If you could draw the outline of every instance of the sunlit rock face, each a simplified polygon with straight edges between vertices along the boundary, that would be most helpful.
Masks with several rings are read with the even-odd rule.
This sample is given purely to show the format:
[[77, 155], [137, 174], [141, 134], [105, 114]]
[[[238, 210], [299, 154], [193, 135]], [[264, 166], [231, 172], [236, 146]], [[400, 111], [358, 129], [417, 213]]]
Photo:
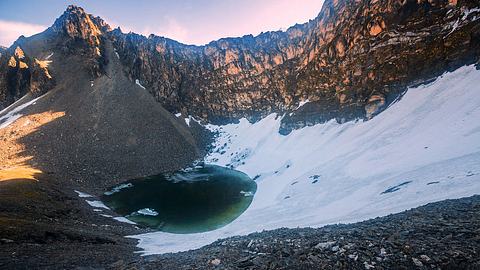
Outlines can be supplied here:
[[47, 34], [54, 37], [55, 49], [67, 54], [76, 54], [81, 56], [93, 77], [97, 77], [103, 74], [103, 68], [107, 62], [104, 56], [104, 49], [103, 34], [111, 30], [109, 25], [105, 23], [102, 19], [86, 13], [82, 8], [74, 6], [69, 6], [65, 12], [55, 22], [47, 31]]
[[49, 73], [48, 66], [48, 62], [42, 61], [31, 57], [24, 52], [20, 46], [16, 46], [4, 51], [0, 57], [1, 64], [0, 67], [0, 109], [7, 106], [20, 98], [27, 93], [32, 93], [34, 96], [38, 96], [44, 93], [53, 87], [55, 81]]
[[[52, 26], [42, 33], [28, 38], [22, 36], [9, 48], [0, 48], [0, 110], [6, 107], [28, 93], [38, 96], [52, 89], [55, 85], [55, 68], [51, 68], [52, 61], [51, 57], [55, 54], [63, 56], [75, 55], [80, 57], [93, 78], [100, 76], [104, 73], [103, 68], [107, 60], [102, 56], [103, 47], [102, 34], [110, 29], [100, 18], [89, 15], [81, 8], [70, 5], [65, 12], [58, 18]], [[62, 73], [62, 70], [57, 70], [56, 73]], [[65, 59], [61, 57], [57, 57], [61, 61]]]
[[[130, 80], [137, 81], [171, 112], [179, 113], [215, 123], [229, 122], [244, 117], [255, 120], [274, 112], [285, 114], [279, 131], [286, 135], [293, 129], [324, 122], [333, 119], [342, 122], [360, 118], [367, 119], [373, 117], [402, 95], [408, 86], [423, 83], [443, 73], [478, 61], [480, 52], [480, 0], [460, 1], [443, 0], [427, 1], [407, 0], [365, 1], [351, 0], [341, 1], [327, 0], [318, 16], [307, 23], [293, 26], [286, 31], [268, 32], [255, 37], [249, 35], [239, 38], [227, 38], [212, 42], [204, 46], [190, 46], [162, 37], [122, 33], [120, 29], [113, 30], [101, 19], [88, 14], [82, 8], [71, 6], [43, 35], [45, 42], [54, 50], [67, 55], [76, 55], [82, 58], [94, 78], [104, 74], [103, 68], [108, 60], [103, 54], [105, 42], [112, 42]], [[0, 76], [6, 81], [10, 76], [5, 73], [11, 54], [2, 52]], [[0, 102], [3, 107], [15, 99], [11, 93], [0, 87]], [[33, 43], [31, 38], [22, 38], [16, 44], [21, 46]]]
[[296, 109], [300, 102], [309, 99], [308, 103], [292, 114], [283, 119], [282, 132], [287, 133], [293, 129], [336, 118], [339, 122], [359, 118], [371, 118], [399, 96], [410, 85], [423, 82], [444, 72], [478, 60], [480, 32], [479, 1], [396, 1], [326, 1], [318, 17], [304, 25], [297, 25], [284, 32], [268, 32], [255, 37], [230, 38], [212, 42], [205, 46], [187, 46], [165, 38], [152, 36], [147, 38], [133, 34], [123, 34], [117, 30], [110, 33], [131, 78], [137, 78], [163, 103], [172, 111], [182, 112], [215, 122], [244, 116], [253, 118], [273, 112], [289, 112]]

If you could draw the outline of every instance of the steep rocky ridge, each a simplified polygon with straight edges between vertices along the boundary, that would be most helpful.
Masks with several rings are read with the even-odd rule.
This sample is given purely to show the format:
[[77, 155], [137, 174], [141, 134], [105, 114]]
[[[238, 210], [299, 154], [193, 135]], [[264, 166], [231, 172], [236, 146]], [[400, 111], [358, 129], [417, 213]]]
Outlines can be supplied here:
[[[170, 111], [181, 112], [214, 122], [249, 117], [254, 119], [272, 112], [294, 112], [283, 119], [282, 132], [288, 133], [291, 129], [326, 121], [335, 118], [340, 122], [357, 118], [371, 118], [403, 93], [407, 86], [424, 82], [449, 70], [478, 61], [480, 38], [479, 10], [480, 2], [474, 1], [326, 1], [318, 17], [308, 23], [292, 27], [285, 32], [267, 32], [256, 37], [228, 38], [212, 42], [204, 46], [189, 46], [164, 38], [151, 35], [147, 38], [132, 33], [123, 35], [118, 28], [110, 33], [131, 80], [139, 79]], [[299, 104], [306, 100], [311, 101], [297, 110]]]
[[[66, 54], [81, 55], [93, 78], [100, 76], [106, 63], [103, 53], [105, 41], [110, 39], [129, 79], [141, 83], [170, 112], [178, 112], [215, 123], [228, 122], [244, 117], [254, 120], [273, 112], [285, 113], [281, 133], [288, 133], [293, 129], [334, 119], [340, 122], [360, 118], [372, 118], [400, 96], [408, 86], [425, 82], [443, 73], [478, 61], [480, 52], [480, 2], [476, 0], [461, 1], [445, 0], [425, 1], [407, 0], [401, 1], [349, 0], [345, 1], [327, 0], [317, 18], [304, 24], [293, 26], [286, 31], [268, 32], [255, 37], [250, 35], [239, 38], [226, 38], [201, 46], [186, 45], [167, 38], [152, 35], [146, 37], [132, 33], [125, 34], [119, 29], [112, 30], [102, 19], [86, 14], [82, 8], [72, 6], [46, 31], [40, 37], [20, 38], [1, 59], [3, 83], [12, 77], [8, 61], [17, 46], [29, 53], [26, 47], [35, 52], [37, 43], [41, 42]], [[24, 94], [28, 87], [22, 85], [29, 76], [20, 74], [17, 83], [0, 88], [0, 108], [6, 106]]]

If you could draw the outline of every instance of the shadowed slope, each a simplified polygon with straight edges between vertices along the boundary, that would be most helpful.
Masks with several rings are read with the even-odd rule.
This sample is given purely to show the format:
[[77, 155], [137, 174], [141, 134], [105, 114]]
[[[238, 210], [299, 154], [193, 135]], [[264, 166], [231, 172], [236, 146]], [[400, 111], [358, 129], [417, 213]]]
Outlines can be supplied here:
[[[83, 185], [88, 189], [101, 189], [126, 179], [177, 169], [193, 161], [200, 153], [195, 140], [186, 125], [164, 109], [145, 89], [129, 81], [125, 76], [110, 44], [106, 42], [103, 56], [110, 61], [105, 70], [105, 74], [93, 80], [80, 56], [64, 54], [56, 50], [51, 69], [57, 81], [55, 88], [21, 112], [27, 116], [47, 112], [62, 112], [63, 116], [52, 120], [20, 137], [8, 135], [7, 139], [23, 146], [21, 153], [13, 153], [19, 160], [23, 158], [27, 164], [44, 172], [54, 173], [66, 182], [72, 182]], [[28, 129], [28, 123], [21, 129]]]

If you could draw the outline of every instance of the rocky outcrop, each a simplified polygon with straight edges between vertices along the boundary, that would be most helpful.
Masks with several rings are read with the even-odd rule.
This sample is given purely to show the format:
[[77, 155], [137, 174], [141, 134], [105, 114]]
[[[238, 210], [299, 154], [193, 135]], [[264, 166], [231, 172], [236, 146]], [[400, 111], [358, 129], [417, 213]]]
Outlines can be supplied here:
[[82, 8], [70, 5], [62, 16], [58, 18], [52, 26], [47, 31], [55, 36], [56, 46], [63, 53], [69, 55], [76, 54], [80, 54], [86, 65], [90, 67], [90, 71], [93, 77], [98, 77], [103, 73], [103, 69], [106, 64], [106, 59], [104, 56], [104, 51], [103, 34], [111, 30], [109, 25], [104, 22], [101, 18], [87, 14]]
[[66, 72], [57, 67], [62, 65], [56, 61], [63, 61], [71, 56], [81, 59], [82, 65], [88, 71], [92, 80], [102, 75], [107, 62], [104, 56], [104, 38], [103, 34], [111, 30], [107, 24], [101, 19], [87, 14], [81, 7], [69, 6], [62, 16], [58, 18], [52, 26], [45, 31], [29, 38], [22, 36], [9, 48], [4, 51], [0, 50], [0, 110], [6, 107], [28, 93], [39, 95], [52, 89], [55, 85], [56, 75], [63, 76]]
[[153, 35], [146, 37], [132, 33], [124, 34], [119, 28], [113, 30], [101, 19], [85, 13], [81, 8], [70, 6], [48, 31], [53, 37], [56, 49], [64, 54], [77, 54], [87, 63], [93, 77], [100, 76], [107, 60], [103, 55], [104, 40], [111, 40], [129, 79], [138, 82], [149, 90], [151, 94], [171, 112], [179, 113], [215, 123], [231, 122], [243, 117], [254, 120], [274, 112], [284, 115], [280, 132], [285, 134], [294, 129], [335, 119], [339, 122], [373, 117], [402, 95], [409, 86], [429, 81], [446, 71], [451, 71], [462, 65], [478, 62], [480, 52], [480, 0], [460, 1], [443, 0], [427, 1], [408, 0], [364, 1], [349, 0], [343, 1], [327, 0], [317, 18], [304, 24], [293, 26], [286, 31], [268, 32], [255, 37], [250, 35], [239, 38], [227, 38], [212, 42], [204, 46], [194, 46], [182, 44], [170, 39]]
[[30, 57], [24, 53], [20, 46], [17, 46], [5, 51], [5, 52], [0, 59], [0, 63], [5, 63], [0, 66], [0, 108], [6, 107], [26, 94], [31, 93], [35, 96], [37, 96], [44, 93], [53, 87], [55, 83], [55, 81], [49, 73], [48, 66], [49, 61], [41, 61], [35, 58]]

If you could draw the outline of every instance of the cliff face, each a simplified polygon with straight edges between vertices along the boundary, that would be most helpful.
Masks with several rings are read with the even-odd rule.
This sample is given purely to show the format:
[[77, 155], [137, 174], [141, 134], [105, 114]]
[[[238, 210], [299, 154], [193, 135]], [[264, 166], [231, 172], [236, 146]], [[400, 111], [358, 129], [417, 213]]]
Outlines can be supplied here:
[[2, 64], [0, 67], [0, 109], [6, 107], [26, 94], [29, 93], [36, 95], [42, 94], [51, 89], [55, 82], [49, 73], [48, 68], [48, 61], [41, 61], [35, 58], [32, 58], [25, 54], [23, 50], [18, 46], [5, 51], [0, 54], [0, 60]]
[[[317, 18], [305, 24], [293, 26], [285, 32], [268, 32], [255, 37], [227, 38], [212, 42], [204, 46], [188, 46], [166, 38], [154, 36], [145, 37], [131, 33], [126, 35], [118, 29], [112, 30], [101, 19], [85, 14], [81, 8], [71, 7], [62, 15], [48, 31], [56, 34], [56, 46], [66, 52], [85, 55], [94, 76], [99, 76], [106, 61], [102, 56], [102, 40], [108, 39], [112, 41], [126, 73], [132, 81], [139, 80], [170, 112], [179, 112], [216, 123], [231, 121], [244, 116], [254, 120], [273, 112], [284, 113], [281, 132], [288, 133], [293, 129], [334, 119], [341, 122], [358, 118], [370, 118], [381, 111], [404, 92], [407, 86], [425, 82], [449, 70], [478, 61], [480, 52], [480, 1], [427, 0], [369, 0], [327, 0]], [[81, 46], [82, 50], [67, 50]]]
[[[187, 46], [168, 39], [152, 36], [147, 38], [133, 34], [123, 34], [117, 30], [110, 33], [131, 80], [138, 79], [150, 90], [155, 97], [173, 111], [179, 111], [212, 121], [222, 121], [246, 116], [254, 118], [274, 112], [288, 112], [282, 124], [282, 132], [288, 133], [291, 129], [326, 121], [335, 118], [340, 122], [357, 118], [371, 118], [403, 93], [407, 86], [423, 82], [462, 65], [478, 61], [480, 50], [480, 1], [404, 1], [391, 0], [387, 1], [326, 1], [317, 19], [302, 25], [297, 25], [284, 32], [267, 32], [256, 37], [250, 36], [222, 39], [203, 46]], [[300, 102], [311, 101], [296, 110]]]

